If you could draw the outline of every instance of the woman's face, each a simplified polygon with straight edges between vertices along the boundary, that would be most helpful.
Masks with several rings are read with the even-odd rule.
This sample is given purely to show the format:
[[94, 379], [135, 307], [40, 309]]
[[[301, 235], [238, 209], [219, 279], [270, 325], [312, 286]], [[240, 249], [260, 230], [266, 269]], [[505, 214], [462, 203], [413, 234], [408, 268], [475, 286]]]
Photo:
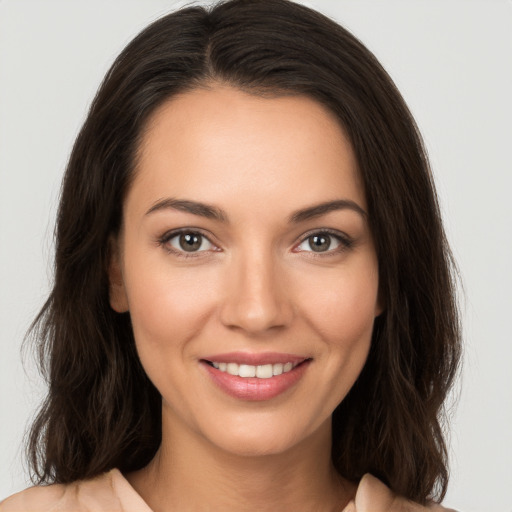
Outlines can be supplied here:
[[175, 439], [200, 439], [229, 452], [246, 455], [281, 453], [313, 435], [330, 442], [330, 415], [353, 385], [366, 360], [375, 316], [379, 314], [377, 261], [366, 214], [365, 194], [350, 144], [336, 120], [323, 106], [305, 96], [262, 98], [228, 87], [219, 87], [199, 89], [172, 98], [153, 114], [142, 140], [135, 178], [124, 204], [123, 225], [111, 266], [111, 302], [113, 309], [130, 312], [138, 353], [146, 372], [163, 397], [164, 437], [171, 430]]

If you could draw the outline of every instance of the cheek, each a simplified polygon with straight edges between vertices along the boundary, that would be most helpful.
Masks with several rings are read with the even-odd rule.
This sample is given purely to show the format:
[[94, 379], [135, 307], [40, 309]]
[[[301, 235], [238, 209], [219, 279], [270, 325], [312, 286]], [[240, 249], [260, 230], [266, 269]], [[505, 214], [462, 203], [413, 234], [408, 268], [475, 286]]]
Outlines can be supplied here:
[[327, 388], [331, 390], [328, 399], [330, 413], [344, 399], [356, 381], [364, 366], [370, 349], [376, 309], [377, 297], [377, 279], [362, 280], [358, 278], [353, 280], [345, 279], [342, 286], [331, 289], [329, 293], [325, 293], [317, 304], [316, 316], [318, 329], [321, 333], [327, 350], [324, 358], [327, 380]]
[[341, 272], [336, 275], [332, 275], [330, 279], [317, 280], [311, 279], [307, 286], [309, 297], [304, 297], [303, 304], [306, 300], [307, 315], [317, 331], [321, 332], [323, 338], [333, 343], [349, 346], [360, 341], [368, 339], [371, 335], [375, 316], [378, 314], [378, 278], [376, 270], [366, 267], [365, 272]]
[[376, 265], [371, 259], [360, 266], [356, 265], [334, 271], [329, 279], [316, 279], [310, 275], [304, 285], [309, 291], [309, 298], [304, 295], [302, 300], [304, 315], [310, 325], [320, 336], [323, 347], [320, 351], [320, 358], [325, 371], [324, 376], [328, 392], [325, 406], [333, 410], [346, 395], [359, 375], [366, 361], [370, 347], [375, 317], [378, 313], [378, 274]]
[[145, 265], [140, 265], [136, 256], [131, 260], [125, 262], [125, 282], [130, 313], [136, 341], [139, 349], [144, 345], [159, 346], [160, 350], [167, 348], [171, 349], [191, 338], [205, 323], [213, 310], [214, 304], [215, 275], [205, 275], [205, 270], [197, 270], [177, 269], [168, 264], [165, 257], [146, 259]]

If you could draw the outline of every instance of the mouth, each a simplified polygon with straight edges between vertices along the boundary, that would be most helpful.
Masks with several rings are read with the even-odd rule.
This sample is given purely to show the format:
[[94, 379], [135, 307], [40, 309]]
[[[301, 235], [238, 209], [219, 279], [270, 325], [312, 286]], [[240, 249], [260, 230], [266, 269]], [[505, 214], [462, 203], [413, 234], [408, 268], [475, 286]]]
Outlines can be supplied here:
[[205, 360], [205, 362], [214, 368], [230, 375], [245, 378], [249, 378], [268, 379], [292, 371], [293, 369], [307, 360], [307, 358], [301, 362], [272, 363], [260, 365], [239, 364], [235, 362], [225, 362], [209, 361]]
[[247, 401], [258, 401], [269, 400], [282, 394], [296, 385], [302, 378], [313, 360], [312, 358], [280, 354], [250, 354], [234, 353], [209, 357], [200, 361], [216, 387], [231, 397]]

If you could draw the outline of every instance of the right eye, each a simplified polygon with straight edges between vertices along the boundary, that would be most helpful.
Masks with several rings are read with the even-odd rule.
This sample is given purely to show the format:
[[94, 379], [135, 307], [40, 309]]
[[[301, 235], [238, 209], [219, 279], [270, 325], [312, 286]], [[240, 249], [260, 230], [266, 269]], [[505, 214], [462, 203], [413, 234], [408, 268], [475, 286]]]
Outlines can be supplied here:
[[193, 231], [183, 231], [165, 236], [161, 241], [162, 245], [166, 246], [170, 251], [181, 253], [195, 253], [214, 250], [215, 246], [201, 233]]

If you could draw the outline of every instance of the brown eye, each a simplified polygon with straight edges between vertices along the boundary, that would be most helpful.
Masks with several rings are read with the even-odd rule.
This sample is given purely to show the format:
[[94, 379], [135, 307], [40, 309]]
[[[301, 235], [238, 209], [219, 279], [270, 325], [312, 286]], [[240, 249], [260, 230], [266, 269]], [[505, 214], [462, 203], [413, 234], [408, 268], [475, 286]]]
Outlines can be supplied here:
[[298, 252], [332, 253], [334, 253], [344, 249], [350, 247], [351, 243], [348, 239], [341, 234], [332, 234], [328, 232], [316, 232], [306, 237], [295, 249]]
[[184, 233], [179, 236], [179, 244], [181, 249], [188, 252], [193, 252], [199, 250], [202, 244], [202, 236], [198, 234], [192, 233]]
[[317, 252], [324, 252], [330, 249], [331, 243], [331, 236], [324, 234], [320, 234], [316, 235], [309, 236], [307, 240], [310, 247], [312, 251]]
[[203, 235], [201, 233], [190, 231], [183, 231], [185, 232], [178, 233], [168, 238], [165, 242], [167, 244], [175, 251], [183, 253], [183, 252], [190, 253], [209, 251], [214, 249], [214, 245]]

